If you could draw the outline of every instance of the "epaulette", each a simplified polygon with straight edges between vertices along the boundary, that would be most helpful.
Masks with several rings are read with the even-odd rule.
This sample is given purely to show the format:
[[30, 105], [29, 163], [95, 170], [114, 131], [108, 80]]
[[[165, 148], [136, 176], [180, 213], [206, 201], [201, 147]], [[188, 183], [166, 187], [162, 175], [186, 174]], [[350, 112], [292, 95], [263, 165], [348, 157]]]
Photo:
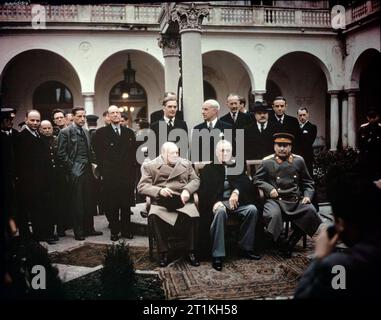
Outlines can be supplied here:
[[365, 127], [369, 125], [369, 123], [365, 123], [360, 126], [361, 127]]
[[275, 154], [270, 154], [272, 155], [269, 155], [263, 158], [262, 160], [268, 160], [274, 157]]
[[292, 156], [296, 158], [304, 158], [302, 156], [292, 153]]

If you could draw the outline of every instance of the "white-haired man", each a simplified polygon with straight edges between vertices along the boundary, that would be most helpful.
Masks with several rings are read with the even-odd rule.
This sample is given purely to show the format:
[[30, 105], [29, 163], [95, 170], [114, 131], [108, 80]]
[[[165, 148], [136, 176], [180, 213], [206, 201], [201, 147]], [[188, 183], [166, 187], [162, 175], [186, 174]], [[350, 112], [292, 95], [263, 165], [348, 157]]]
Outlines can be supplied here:
[[200, 181], [193, 168], [190, 161], [179, 157], [179, 151], [177, 145], [171, 142], [167, 142], [162, 145], [161, 155], [154, 159], [143, 164], [141, 170], [142, 176], [138, 185], [138, 192], [153, 199], [148, 218], [152, 224], [157, 242], [160, 255], [160, 266], [165, 267], [168, 263], [168, 236], [170, 232], [177, 232], [185, 237], [187, 241], [188, 258], [192, 266], [199, 266], [199, 262], [196, 255], [196, 243], [198, 228], [199, 213], [194, 203], [188, 202], [191, 196], [199, 187]]

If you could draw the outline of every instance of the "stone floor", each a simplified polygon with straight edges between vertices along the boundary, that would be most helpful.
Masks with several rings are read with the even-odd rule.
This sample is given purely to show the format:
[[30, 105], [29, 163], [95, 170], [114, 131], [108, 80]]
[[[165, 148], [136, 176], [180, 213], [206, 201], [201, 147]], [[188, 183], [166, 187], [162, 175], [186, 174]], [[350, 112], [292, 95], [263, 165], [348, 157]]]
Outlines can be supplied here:
[[[66, 233], [66, 237], [61, 238], [56, 244], [52, 245], [42, 242], [42, 245], [46, 247], [49, 253], [72, 250], [87, 243], [93, 243], [110, 244], [114, 243], [110, 239], [110, 231], [108, 227], [108, 223], [104, 215], [94, 216], [95, 229], [104, 233], [100, 236], [88, 237], [83, 241], [78, 241], [74, 239], [73, 231], [69, 229]], [[99, 266], [92, 268], [60, 264], [55, 264], [59, 271], [60, 278], [65, 282], [72, 280], [99, 269], [103, 266]], [[131, 220], [139, 230], [143, 230], [143, 234], [147, 224], [147, 219], [141, 217], [140, 213], [144, 208], [144, 204], [138, 204], [136, 207], [132, 208], [133, 213]], [[134, 235], [134, 239], [126, 239], [126, 242], [131, 246], [148, 247], [148, 238], [144, 235]], [[320, 211], [324, 224], [329, 224], [332, 220], [331, 209], [329, 205], [324, 204], [320, 206]], [[151, 273], [156, 271], [150, 271], [138, 270], [139, 273]]]

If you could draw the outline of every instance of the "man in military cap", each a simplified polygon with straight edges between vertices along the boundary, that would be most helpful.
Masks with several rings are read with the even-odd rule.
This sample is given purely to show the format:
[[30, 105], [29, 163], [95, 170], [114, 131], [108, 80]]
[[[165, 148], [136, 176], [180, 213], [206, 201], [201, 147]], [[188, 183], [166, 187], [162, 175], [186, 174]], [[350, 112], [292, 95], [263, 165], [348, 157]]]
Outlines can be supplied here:
[[272, 122], [269, 122], [269, 112], [268, 108], [266, 104], [260, 101], [256, 101], [253, 108], [251, 110], [254, 115], [255, 121], [245, 129], [245, 159], [261, 159], [268, 155], [272, 154], [274, 150], [273, 143], [273, 134], [278, 130], [276, 123]]
[[86, 115], [87, 125], [90, 134], [90, 138], [92, 142], [95, 132], [97, 128], [97, 121], [99, 118], [98, 116], [91, 114], [90, 115]]
[[360, 126], [358, 137], [359, 148], [361, 161], [370, 178], [377, 179], [381, 178], [381, 170], [380, 166], [381, 160], [381, 129], [380, 116], [379, 112], [375, 109], [371, 108], [367, 114], [367, 118], [368, 122]]
[[[288, 133], [277, 133], [273, 135], [274, 141], [274, 149], [275, 153], [264, 158], [262, 164], [258, 170], [254, 178], [254, 184], [263, 190], [267, 198], [263, 211], [263, 215], [267, 223], [267, 231], [271, 236], [274, 241], [281, 245], [281, 248], [286, 257], [290, 257], [293, 249], [296, 244], [305, 233], [312, 237], [314, 235], [322, 221], [311, 202], [314, 192], [314, 183], [310, 176], [302, 157], [291, 153], [294, 136]], [[294, 233], [290, 237], [286, 243], [280, 237], [283, 227], [283, 219], [292, 220]]]
[[15, 108], [9, 108], [5, 107], [7, 108], [1, 108], [1, 115], [2, 113], [1, 120], [1, 130], [9, 136], [13, 137], [17, 136], [19, 132], [15, 129], [13, 127], [13, 121], [17, 112]]

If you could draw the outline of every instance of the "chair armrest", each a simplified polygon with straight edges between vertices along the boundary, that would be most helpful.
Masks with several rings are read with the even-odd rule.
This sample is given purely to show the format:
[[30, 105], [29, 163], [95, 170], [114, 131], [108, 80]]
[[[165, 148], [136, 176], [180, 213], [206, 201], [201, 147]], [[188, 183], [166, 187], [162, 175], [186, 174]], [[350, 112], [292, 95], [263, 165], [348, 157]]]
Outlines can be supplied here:
[[195, 204], [198, 209], [199, 207], [199, 198], [197, 192], [193, 193], [194, 204]]
[[151, 197], [147, 196], [146, 195], [145, 211], [142, 210], [140, 213], [143, 218], [147, 218], [148, 216], [148, 214], [150, 210], [151, 204], [152, 202]]

